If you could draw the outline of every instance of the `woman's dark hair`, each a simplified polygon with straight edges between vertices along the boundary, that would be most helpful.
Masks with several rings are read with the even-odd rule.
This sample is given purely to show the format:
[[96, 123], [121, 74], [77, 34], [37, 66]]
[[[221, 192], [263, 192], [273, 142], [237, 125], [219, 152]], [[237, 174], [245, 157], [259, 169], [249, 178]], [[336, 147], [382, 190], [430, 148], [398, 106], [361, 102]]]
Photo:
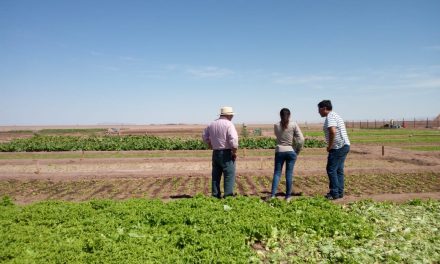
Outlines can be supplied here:
[[318, 105], [318, 108], [326, 108], [326, 109], [331, 111], [332, 109], [332, 105], [330, 100], [325, 100], [321, 101]]
[[280, 122], [283, 129], [287, 129], [288, 125], [289, 125], [289, 121], [291, 113], [289, 109], [287, 108], [283, 108], [282, 110], [281, 108], [280, 114], [281, 122]]

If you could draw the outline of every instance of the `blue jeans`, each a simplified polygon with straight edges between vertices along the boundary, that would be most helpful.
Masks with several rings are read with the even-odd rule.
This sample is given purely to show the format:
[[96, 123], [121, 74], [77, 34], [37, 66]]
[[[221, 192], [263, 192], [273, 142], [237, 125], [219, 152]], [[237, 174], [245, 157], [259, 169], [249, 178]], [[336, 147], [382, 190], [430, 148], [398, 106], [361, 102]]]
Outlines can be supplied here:
[[297, 154], [293, 151], [287, 152], [275, 152], [275, 162], [273, 179], [272, 183], [271, 196], [275, 196], [276, 195], [284, 163], [286, 163], [286, 168], [285, 172], [286, 176], [286, 192], [285, 197], [288, 198], [291, 196], [292, 189], [293, 177], [294, 166], [297, 158]]
[[212, 196], [214, 197], [221, 198], [221, 194], [220, 185], [222, 173], [224, 176], [224, 197], [229, 196], [233, 196], [234, 192], [235, 178], [235, 162], [232, 158], [232, 150], [214, 150], [212, 156]]
[[333, 149], [329, 151], [328, 156], [327, 166], [326, 168], [329, 180], [329, 187], [330, 191], [329, 194], [334, 197], [337, 198], [343, 197], [344, 193], [344, 164], [346, 157], [350, 150], [350, 146], [345, 144], [342, 148], [338, 149]]

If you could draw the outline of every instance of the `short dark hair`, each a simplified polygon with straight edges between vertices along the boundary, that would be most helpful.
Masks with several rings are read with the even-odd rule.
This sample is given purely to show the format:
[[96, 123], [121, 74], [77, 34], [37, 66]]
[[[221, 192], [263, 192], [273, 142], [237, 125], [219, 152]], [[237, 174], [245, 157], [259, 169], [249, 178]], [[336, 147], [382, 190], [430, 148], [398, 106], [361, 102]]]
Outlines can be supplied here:
[[326, 108], [328, 110], [332, 110], [332, 104], [330, 100], [324, 100], [322, 101], [318, 104], [319, 109], [320, 108]]

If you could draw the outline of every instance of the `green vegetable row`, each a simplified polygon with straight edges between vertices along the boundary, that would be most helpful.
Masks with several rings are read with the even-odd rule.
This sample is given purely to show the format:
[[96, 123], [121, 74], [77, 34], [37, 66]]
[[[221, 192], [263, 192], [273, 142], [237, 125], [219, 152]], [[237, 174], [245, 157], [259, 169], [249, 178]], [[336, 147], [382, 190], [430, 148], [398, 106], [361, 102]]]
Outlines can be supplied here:
[[[58, 151], [76, 151], [80, 150], [89, 151], [112, 151], [135, 150], [203, 150], [208, 148], [206, 144], [200, 139], [188, 138], [167, 138], [151, 136], [130, 136], [120, 137], [108, 136], [98, 137], [94, 136], [86, 137], [64, 136], [35, 136], [31, 138], [15, 139], [10, 142], [0, 144], [0, 152], [15, 152]], [[239, 144], [240, 148], [253, 149], [270, 149], [275, 148], [276, 142], [274, 138], [264, 137], [259, 138], [244, 138], [240, 139]], [[305, 148], [321, 148], [325, 146], [325, 142], [317, 139], [306, 139], [305, 144]]]
[[81, 203], [47, 201], [25, 206], [15, 206], [7, 196], [0, 203], [0, 263], [7, 263], [438, 263], [440, 259], [439, 239], [440, 201], [414, 201], [402, 205], [364, 201], [342, 206], [332, 203], [321, 198], [301, 198], [288, 203], [277, 199], [263, 203], [259, 198], [239, 197], [222, 200], [200, 196], [191, 199], [184, 199], [168, 202], [138, 199], [122, 201], [97, 200]]
[[92, 201], [84, 203], [52, 202], [43, 202], [22, 208], [11, 204], [5, 199], [0, 207], [0, 262], [23, 263], [241, 263], [258, 262], [257, 254], [252, 250], [252, 245], [258, 244], [274, 236], [277, 230], [284, 230], [293, 235], [313, 232], [319, 237], [333, 237], [343, 233], [345, 238], [337, 243], [346, 247], [373, 235], [372, 227], [357, 216], [352, 216], [329, 202], [309, 199], [287, 204], [283, 201], [274, 201], [270, 204], [264, 203], [259, 199], [242, 197], [222, 200], [200, 196], [194, 199], [185, 199], [167, 203], [156, 200], [130, 200], [122, 202], [108, 201]]

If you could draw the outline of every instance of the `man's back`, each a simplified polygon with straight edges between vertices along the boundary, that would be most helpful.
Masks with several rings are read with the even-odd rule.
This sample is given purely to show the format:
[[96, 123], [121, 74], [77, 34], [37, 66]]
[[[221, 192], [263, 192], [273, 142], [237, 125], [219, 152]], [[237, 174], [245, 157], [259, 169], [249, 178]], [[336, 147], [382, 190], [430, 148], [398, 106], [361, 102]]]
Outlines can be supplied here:
[[204, 131], [203, 135], [203, 139], [206, 143], [210, 143], [213, 149], [229, 149], [238, 148], [238, 135], [235, 127], [232, 122], [225, 118], [220, 117], [220, 118], [212, 122]]

